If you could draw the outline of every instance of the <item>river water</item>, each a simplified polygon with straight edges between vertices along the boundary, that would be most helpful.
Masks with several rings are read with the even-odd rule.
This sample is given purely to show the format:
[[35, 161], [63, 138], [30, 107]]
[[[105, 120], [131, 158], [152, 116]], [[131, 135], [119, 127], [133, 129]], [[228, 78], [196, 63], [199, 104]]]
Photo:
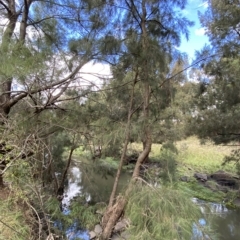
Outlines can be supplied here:
[[[198, 222], [199, 223], [193, 225], [193, 236], [191, 240], [209, 240], [213, 239], [224, 240], [240, 240], [240, 210], [229, 210], [224, 205], [215, 203], [207, 203], [198, 199], [192, 199], [200, 208], [203, 216]], [[89, 174], [85, 171], [83, 171], [77, 166], [72, 166], [69, 171], [68, 178], [68, 184], [65, 189], [64, 197], [62, 202], [64, 214], [68, 214], [68, 210], [72, 199], [78, 196], [84, 196], [86, 200], [94, 203], [107, 201], [110, 195], [112, 189], [114, 178], [113, 176], [104, 177], [99, 174]], [[80, 230], [76, 223], [66, 231], [67, 238], [70, 240], [74, 240], [80, 238], [85, 240], [89, 240], [88, 232]], [[119, 183], [119, 191], [125, 188], [129, 179], [129, 174], [123, 174]], [[212, 233], [205, 234], [201, 231], [201, 227], [211, 226]]]

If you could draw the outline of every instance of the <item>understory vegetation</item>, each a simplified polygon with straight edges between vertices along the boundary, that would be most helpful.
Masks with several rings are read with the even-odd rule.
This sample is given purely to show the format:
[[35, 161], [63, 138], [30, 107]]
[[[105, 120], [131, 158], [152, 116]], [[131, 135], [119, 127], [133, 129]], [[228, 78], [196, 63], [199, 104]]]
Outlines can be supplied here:
[[[185, 140], [179, 141], [174, 145], [170, 143], [162, 145], [160, 144], [153, 144], [152, 151], [149, 157], [148, 167], [148, 171], [145, 171], [143, 166], [142, 179], [133, 190], [132, 190], [125, 213], [130, 222], [128, 231], [132, 239], [148, 239], [153, 238], [158, 240], [160, 235], [162, 239], [189, 239], [192, 233], [192, 224], [198, 220], [201, 216], [198, 208], [190, 199], [194, 197], [212, 202], [221, 202], [225, 199], [234, 200], [237, 194], [232, 192], [224, 193], [219, 191], [215, 192], [199, 184], [193, 176], [195, 172], [212, 173], [221, 169], [236, 175], [236, 169], [234, 165], [222, 165], [224, 161], [224, 157], [232, 151], [235, 147], [217, 146], [209, 142], [202, 145], [196, 137], [192, 137]], [[83, 195], [78, 197], [73, 201], [68, 214], [62, 213], [56, 198], [50, 198], [44, 202], [44, 208], [54, 222], [55, 228], [54, 232], [60, 234], [61, 231], [65, 231], [78, 222], [85, 229], [93, 229], [96, 224], [100, 222], [101, 218], [101, 214], [95, 214], [99, 211], [103, 213], [107, 203], [98, 204], [98, 202], [92, 202], [86, 205], [86, 196]], [[24, 195], [12, 195], [6, 190], [4, 197], [1, 197], [1, 216], [3, 216], [5, 225], [1, 224], [1, 228], [2, 240], [6, 236], [11, 236], [11, 239], [30, 239], [32, 229], [28, 228], [28, 221], [32, 221], [33, 213], [30, 211], [26, 211], [23, 203], [24, 199]], [[89, 159], [91, 154], [87, 149], [80, 148], [75, 151], [74, 158], [75, 165], [81, 164], [81, 169], [89, 176], [87, 185], [95, 185], [93, 192], [99, 191], [98, 187], [99, 181], [94, 181], [90, 176], [96, 175], [100, 175], [100, 178], [107, 178], [114, 175], [117, 169], [118, 160], [113, 158], [99, 159], [89, 165]], [[141, 145], [136, 143], [132, 143], [129, 149], [129, 155], [133, 156], [141, 149]], [[127, 173], [130, 180], [130, 174], [133, 170], [134, 164], [125, 164], [122, 170]], [[189, 177], [189, 183], [179, 181], [181, 176], [185, 176]], [[63, 153], [63, 156], [67, 156], [68, 150], [67, 147]], [[207, 229], [201, 229], [207, 233], [211, 230]], [[21, 226], [24, 221], [24, 228]], [[120, 190], [124, 191], [125, 187]]]

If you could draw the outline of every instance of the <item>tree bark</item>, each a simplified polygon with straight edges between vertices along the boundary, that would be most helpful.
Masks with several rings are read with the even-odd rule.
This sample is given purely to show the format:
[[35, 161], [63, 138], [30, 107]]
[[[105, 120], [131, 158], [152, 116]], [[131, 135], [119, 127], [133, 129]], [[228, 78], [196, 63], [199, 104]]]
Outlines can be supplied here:
[[115, 204], [107, 212], [108, 216], [108, 220], [107, 223], [103, 223], [105, 224], [102, 235], [100, 236], [100, 240], [108, 240], [110, 237], [112, 233], [113, 228], [118, 220], [121, 216], [126, 205], [127, 201], [127, 199], [123, 196], [122, 196], [118, 198]]
[[6, 166], [5, 162], [3, 161], [1, 161], [0, 164], [0, 188], [3, 188], [4, 187], [3, 174], [4, 173], [2, 173]]

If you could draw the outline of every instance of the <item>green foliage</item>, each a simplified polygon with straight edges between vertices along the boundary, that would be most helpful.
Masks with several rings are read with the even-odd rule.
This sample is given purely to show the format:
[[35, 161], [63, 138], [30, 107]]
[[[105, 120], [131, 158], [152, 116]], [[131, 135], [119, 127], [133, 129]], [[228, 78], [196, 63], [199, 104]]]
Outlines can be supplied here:
[[56, 160], [61, 161], [63, 156], [64, 151], [66, 147], [70, 147], [71, 145], [71, 136], [65, 131], [59, 131], [53, 136], [52, 137], [51, 145], [52, 149], [52, 151], [51, 151], [53, 159]]
[[49, 213], [51, 217], [51, 221], [55, 222], [59, 229], [65, 230], [72, 226], [73, 224], [77, 223], [81, 228], [86, 229], [92, 229], [100, 220], [99, 215], [96, 214], [97, 206], [93, 206], [86, 204], [85, 198], [83, 197], [77, 199], [77, 201], [73, 201], [70, 207], [69, 212], [70, 213], [66, 214], [60, 210], [59, 201], [54, 197], [48, 199], [45, 204], [45, 207], [48, 213]]
[[26, 219], [30, 220], [31, 219], [29, 214], [30, 213], [26, 211], [24, 215], [24, 209], [21, 209], [20, 204], [18, 206], [17, 201], [18, 200], [16, 196], [6, 196], [9, 194], [7, 190], [2, 189], [1, 191], [0, 198], [0, 213], [1, 211], [0, 218], [0, 240], [8, 239], [17, 240], [33, 239], [31, 235], [31, 230], [29, 225], [28, 225]]
[[236, 165], [236, 170], [238, 175], [240, 175], [240, 149], [235, 149], [233, 150], [232, 150], [230, 155], [224, 157], [223, 166], [232, 162]]
[[61, 212], [60, 207], [60, 203], [58, 199], [54, 196], [49, 196], [51, 197], [45, 198], [44, 206], [47, 212], [50, 214], [51, 218], [55, 219], [55, 220], [59, 218], [62, 213]]
[[8, 78], [13, 77], [17, 80], [19, 84], [23, 84], [28, 83], [28, 77], [31, 75], [36, 74], [37, 71], [41, 71], [44, 67], [43, 65], [43, 61], [46, 60], [44, 55], [35, 51], [34, 49], [30, 47], [22, 46], [19, 44], [15, 44], [10, 46], [8, 51], [12, 53], [7, 56], [6, 57], [5, 50], [0, 47], [0, 60], [2, 64], [1, 63], [0, 70], [0, 77], [1, 81]]
[[229, 53], [232, 55], [239, 54], [239, 31], [238, 26], [240, 17], [240, 11], [239, 2], [236, 0], [231, 1], [225, 0], [220, 1], [214, 0], [210, 0], [212, 1], [208, 1], [209, 6], [205, 13], [200, 15], [200, 20], [203, 26], [207, 28], [207, 34], [209, 37], [213, 47], [219, 50], [224, 50], [224, 53]]
[[167, 188], [163, 186], [156, 188], [148, 186], [142, 186], [138, 185], [132, 190], [126, 210], [126, 215], [130, 220], [130, 240], [147, 239], [160, 239], [164, 240], [175, 239], [190, 239], [192, 234], [192, 227], [193, 223], [200, 215], [198, 208], [191, 201], [188, 195], [170, 187]]
[[202, 185], [194, 179], [193, 179], [188, 183], [187, 183], [182, 182], [178, 184], [179, 191], [180, 190], [187, 193], [196, 198], [211, 202], [222, 202], [226, 195], [226, 194], [220, 191], [216, 191], [214, 192], [210, 189]]
[[[171, 182], [171, 183], [177, 180], [176, 177], [177, 177], [176, 173], [177, 167], [177, 157], [178, 151], [174, 144], [171, 142], [167, 142], [161, 146], [160, 154], [155, 156], [150, 160], [152, 161], [160, 164], [160, 174], [159, 176], [161, 181], [166, 184], [166, 183]], [[150, 177], [151, 179], [151, 174]]]
[[93, 229], [96, 224], [100, 222], [100, 215], [98, 215], [96, 214], [96, 210], [97, 210], [95, 206], [88, 206], [84, 204], [82, 204], [78, 202], [74, 202], [71, 206], [71, 211], [68, 217], [71, 219], [74, 219], [81, 224], [81, 227], [87, 229]]
[[206, 61], [198, 66], [194, 76], [198, 76], [199, 82], [200, 93], [194, 100], [196, 108], [192, 108], [192, 117], [189, 121], [189, 125], [192, 133], [196, 133], [201, 138], [209, 138], [218, 144], [223, 143], [239, 142], [239, 133], [240, 99], [239, 95], [240, 85], [238, 77], [239, 75], [239, 61], [240, 63], [239, 52], [240, 47], [239, 40], [239, 30], [238, 26], [240, 18], [239, 17], [240, 9], [238, 1], [225, 1], [210, 0], [208, 8], [204, 14], [200, 14], [200, 19], [203, 27], [207, 30], [206, 32], [210, 39], [211, 46], [205, 48], [197, 54], [197, 57], [205, 57]]
[[110, 172], [116, 170], [117, 170], [118, 166], [118, 161], [115, 161], [117, 160], [112, 158], [112, 157], [107, 157], [103, 159], [100, 159], [99, 161], [99, 165], [100, 169], [101, 167], [109, 171]]

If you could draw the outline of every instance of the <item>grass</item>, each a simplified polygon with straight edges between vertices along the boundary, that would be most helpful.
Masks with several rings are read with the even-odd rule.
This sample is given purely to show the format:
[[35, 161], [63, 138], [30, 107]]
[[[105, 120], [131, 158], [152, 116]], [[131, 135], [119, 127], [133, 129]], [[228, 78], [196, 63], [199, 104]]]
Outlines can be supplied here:
[[[177, 142], [176, 144], [178, 151], [178, 157], [177, 161], [179, 166], [179, 170], [183, 172], [187, 172], [191, 169], [190, 173], [194, 172], [192, 171], [199, 172], [212, 173], [221, 169], [232, 173], [236, 173], [236, 168], [234, 164], [227, 164], [223, 167], [222, 165], [224, 157], [230, 154], [232, 150], [237, 147], [224, 146], [222, 145], [215, 145], [211, 142], [207, 142], [204, 144], [200, 144], [200, 141], [195, 137], [191, 137], [187, 139]], [[156, 159], [160, 154], [161, 144], [152, 144], [152, 149], [150, 154], [150, 158]], [[137, 151], [142, 151], [142, 143], [131, 143], [130, 148]]]
[[211, 142], [206, 142], [203, 146], [197, 138], [192, 137], [185, 140], [181, 141], [177, 143], [177, 147], [179, 151], [178, 162], [183, 169], [187, 167], [188, 169], [191, 168], [195, 171], [208, 173], [212, 173], [221, 169], [232, 173], [236, 173], [236, 168], [234, 164], [229, 164], [222, 166], [223, 161], [224, 157], [230, 154], [234, 147], [231, 147], [219, 145], [215, 145]]
[[[222, 145], [215, 145], [211, 142], [207, 142], [204, 144], [200, 144], [200, 141], [195, 137], [190, 137], [190, 138], [177, 142], [176, 146], [178, 150], [177, 160], [176, 158], [177, 170], [176, 176], [178, 180], [182, 176], [187, 176], [190, 182], [187, 183], [179, 181], [178, 184], [178, 188], [184, 192], [188, 193], [192, 196], [208, 201], [217, 202], [221, 202], [228, 197], [229, 193], [224, 193], [220, 191], [213, 191], [198, 183], [196, 179], [192, 176], [197, 172], [201, 173], [210, 174], [215, 172], [219, 170], [223, 170], [232, 174], [237, 175], [236, 165], [232, 163], [229, 163], [223, 166], [222, 164], [225, 156], [230, 155], [231, 151], [237, 147], [224, 146]], [[161, 161], [161, 156], [160, 152], [161, 146], [160, 144], [152, 144], [152, 150], [150, 155], [150, 159]], [[133, 143], [129, 146], [135, 150], [142, 151], [142, 145], [137, 143]]]

